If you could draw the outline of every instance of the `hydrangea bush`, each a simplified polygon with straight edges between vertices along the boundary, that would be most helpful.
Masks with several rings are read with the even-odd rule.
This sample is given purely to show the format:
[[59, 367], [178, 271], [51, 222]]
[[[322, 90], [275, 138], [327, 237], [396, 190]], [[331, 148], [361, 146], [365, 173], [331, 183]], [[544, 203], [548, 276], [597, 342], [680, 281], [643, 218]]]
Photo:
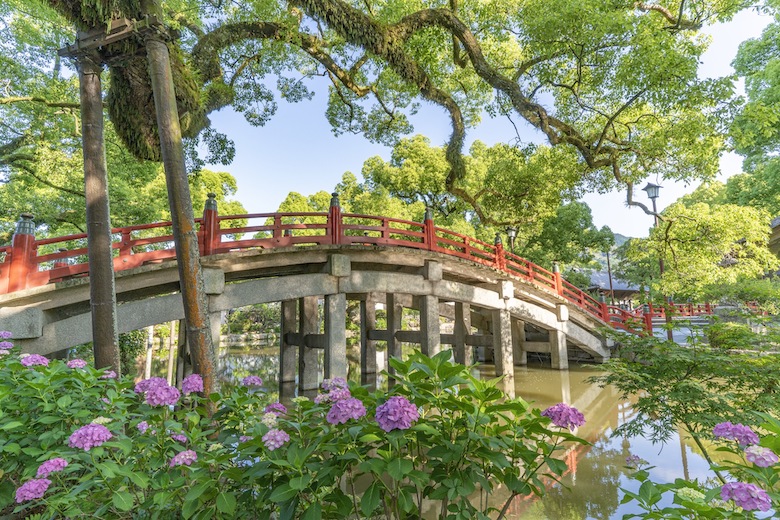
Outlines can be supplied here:
[[[556, 480], [567, 468], [559, 457], [566, 444], [583, 442], [570, 431], [585, 420], [577, 410], [561, 404], [542, 413], [518, 399], [508, 399], [497, 387], [497, 380], [480, 381], [463, 366], [451, 363], [447, 352], [431, 358], [416, 354], [406, 361], [392, 360], [395, 384], [389, 394], [350, 385], [340, 379], [326, 380], [317, 399], [294, 398], [288, 406], [269, 400], [259, 377], [251, 376], [224, 395], [201, 396], [202, 382], [196, 374], [184, 380], [180, 391], [158, 377], [134, 384], [73, 361], [26, 362], [8, 345], [0, 359], [0, 513], [39, 514], [45, 517], [72, 518], [91, 516], [107, 518], [334, 518], [418, 518], [431, 501], [438, 502], [444, 519], [502, 518], [511, 500], [519, 495], [543, 494], [545, 474]], [[498, 504], [492, 493], [498, 485], [509, 491], [509, 499]]]
[[[767, 432], [762, 438], [749, 426], [727, 422], [717, 424], [713, 429], [713, 437], [719, 451], [733, 455], [733, 461], [714, 464], [712, 468], [719, 480], [703, 483], [678, 479], [674, 483], [660, 484], [652, 482], [649, 478], [648, 468], [643, 468], [646, 462], [630, 456], [626, 463], [640, 469], [632, 476], [642, 483], [637, 493], [624, 490], [625, 495], [624, 502], [635, 501], [644, 512], [627, 516], [623, 518], [670, 519], [738, 519], [777, 518], [780, 513], [780, 466], [777, 454], [780, 450], [780, 421], [767, 414], [758, 414], [765, 421], [760, 427]], [[664, 495], [670, 496], [674, 505], [662, 506]]]

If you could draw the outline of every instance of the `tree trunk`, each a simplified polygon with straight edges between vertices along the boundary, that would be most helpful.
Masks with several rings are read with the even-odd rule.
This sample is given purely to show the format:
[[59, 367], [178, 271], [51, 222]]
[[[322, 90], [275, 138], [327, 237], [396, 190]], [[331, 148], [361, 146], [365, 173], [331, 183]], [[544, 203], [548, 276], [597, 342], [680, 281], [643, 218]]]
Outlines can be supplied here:
[[166, 44], [155, 34], [146, 39], [148, 58], [156, 111], [171, 214], [186, 326], [186, 335], [194, 370], [203, 377], [204, 391], [207, 396], [214, 387], [215, 355], [212, 342], [203, 277], [190, 193], [184, 161], [182, 141], [168, 49]]
[[105, 155], [103, 127], [103, 113], [101, 89], [101, 63], [89, 56], [79, 56], [78, 61], [80, 88], [87, 227], [89, 258], [90, 299], [95, 367], [110, 367], [119, 374], [121, 370], [117, 328], [115, 283], [113, 266], [107, 171]]

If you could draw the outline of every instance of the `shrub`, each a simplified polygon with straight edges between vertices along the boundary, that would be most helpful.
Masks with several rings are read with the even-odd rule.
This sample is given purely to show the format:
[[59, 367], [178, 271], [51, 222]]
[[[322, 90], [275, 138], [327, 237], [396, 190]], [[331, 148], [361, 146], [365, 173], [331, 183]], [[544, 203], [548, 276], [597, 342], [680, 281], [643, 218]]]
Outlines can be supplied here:
[[[169, 518], [277, 518], [420, 517], [422, 501], [438, 501], [446, 519], [503, 517], [510, 500], [519, 495], [542, 494], [544, 474], [556, 480], [567, 468], [557, 457], [564, 443], [583, 443], [567, 429], [583, 422], [578, 411], [560, 404], [542, 414], [519, 399], [507, 399], [493, 381], [475, 379], [465, 367], [448, 362], [449, 352], [428, 358], [416, 352], [407, 362], [393, 360], [395, 384], [389, 394], [349, 385], [343, 380], [325, 381], [317, 399], [295, 398], [289, 407], [271, 402], [253, 377], [222, 395], [199, 396], [197, 380], [186, 381], [181, 394], [158, 377], [133, 385], [129, 380], [108, 378], [106, 372], [58, 361], [26, 367], [14, 353], [0, 356], [0, 432], [4, 433], [0, 442], [0, 510], [54, 517]], [[512, 493], [507, 503], [491, 503], [492, 490], [501, 484]], [[211, 418], [206, 414], [208, 400], [218, 409]]]

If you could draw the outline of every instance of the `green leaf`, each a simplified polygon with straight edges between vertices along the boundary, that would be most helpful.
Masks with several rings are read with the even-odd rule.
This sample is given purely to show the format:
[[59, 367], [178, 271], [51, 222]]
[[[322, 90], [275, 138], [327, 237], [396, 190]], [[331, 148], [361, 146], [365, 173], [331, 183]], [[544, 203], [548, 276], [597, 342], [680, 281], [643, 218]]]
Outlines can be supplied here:
[[275, 488], [271, 494], [269, 498], [272, 502], [279, 503], [284, 502], [291, 499], [296, 495], [298, 491], [294, 489], [287, 483], [285, 483]]
[[381, 498], [381, 489], [382, 485], [375, 480], [364, 493], [361, 499], [360, 506], [362, 512], [365, 517], [370, 517], [379, 505]]
[[322, 516], [322, 508], [320, 503], [316, 502], [309, 506], [300, 518], [300, 520], [319, 520]]
[[112, 493], [112, 502], [115, 507], [121, 511], [129, 511], [133, 508], [134, 504], [134, 500], [132, 494], [126, 491], [120, 491]]
[[224, 492], [220, 492], [217, 496], [216, 503], [217, 508], [220, 512], [231, 516], [234, 512], [236, 507], [236, 498], [233, 493]]
[[1, 427], [0, 428], [4, 431], [6, 431], [18, 428], [24, 425], [23, 424], [23, 423], [19, 421], [12, 421], [5, 424]]
[[403, 479], [413, 468], [413, 464], [410, 460], [406, 459], [392, 459], [387, 465], [387, 471], [390, 476], [394, 480], [399, 481]]

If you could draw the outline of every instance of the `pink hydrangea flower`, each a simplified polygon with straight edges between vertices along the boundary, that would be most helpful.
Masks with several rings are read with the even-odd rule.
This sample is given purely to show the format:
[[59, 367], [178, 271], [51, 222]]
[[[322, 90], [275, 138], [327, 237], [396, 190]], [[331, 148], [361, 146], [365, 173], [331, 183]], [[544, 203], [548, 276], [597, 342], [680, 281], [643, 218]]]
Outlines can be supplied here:
[[21, 503], [28, 501], [42, 498], [45, 493], [51, 484], [49, 479], [42, 478], [40, 479], [32, 479], [26, 482], [16, 490], [16, 502]]
[[279, 402], [275, 402], [270, 404], [265, 407], [264, 413], [272, 413], [277, 416], [284, 415], [286, 414], [288, 410], [283, 404]]
[[113, 370], [109, 370], [100, 376], [100, 379], [107, 379], [105, 380], [112, 379], [116, 379], [117, 377], [117, 373]]
[[139, 381], [134, 388], [135, 393], [141, 394], [147, 392], [149, 389], [158, 387], [159, 386], [168, 386], [167, 380], [163, 378], [159, 377], [151, 377], [151, 378]]
[[713, 429], [713, 435], [718, 438], [737, 441], [739, 445], [746, 446], [760, 443], [759, 442], [759, 437], [750, 427], [740, 424], [733, 424], [730, 422], [724, 422], [716, 425]]
[[376, 408], [376, 419], [379, 425], [384, 431], [388, 432], [395, 429], [405, 430], [410, 428], [413, 422], [419, 420], [419, 413], [418, 408], [405, 397], [401, 396], [394, 396], [389, 398], [386, 402]]
[[334, 425], [337, 424], [343, 424], [352, 419], [357, 420], [366, 415], [366, 410], [364, 405], [358, 398], [349, 398], [335, 401], [326, 416], [327, 422]]
[[585, 423], [585, 419], [583, 415], [579, 410], [564, 403], [559, 403], [542, 411], [541, 415], [550, 418], [553, 424], [561, 428], [567, 428], [573, 431], [575, 427], [581, 426]]
[[62, 471], [68, 464], [68, 463], [65, 459], [57, 457], [48, 460], [41, 464], [38, 469], [36, 475], [37, 478], [42, 478], [47, 477], [50, 473]]
[[191, 393], [202, 392], [204, 391], [204, 386], [202, 378], [199, 374], [192, 374], [184, 378], [182, 382], [182, 393], [186, 395]]
[[73, 448], [79, 448], [88, 451], [93, 447], [101, 446], [105, 442], [112, 438], [112, 434], [105, 426], [98, 424], [87, 424], [74, 432], [69, 438], [68, 445]]
[[771, 501], [766, 491], [753, 484], [738, 482], [731, 482], [722, 486], [721, 491], [721, 497], [723, 501], [733, 500], [736, 505], [747, 511], [759, 510], [764, 511], [768, 511], [771, 507]]
[[145, 394], [145, 402], [151, 406], [166, 406], [175, 405], [181, 396], [180, 391], [176, 388], [166, 384], [152, 387], [147, 390]]
[[88, 365], [86, 361], [82, 359], [77, 358], [75, 359], [69, 360], [66, 364], [68, 368], [75, 369], [84, 368]]
[[148, 430], [149, 426], [149, 425], [147, 421], [142, 421], [137, 424], [137, 428], [141, 434], [143, 434]]
[[0, 350], [7, 350], [13, 348], [13, 343], [6, 341], [0, 341]]
[[49, 360], [45, 357], [41, 355], [37, 354], [30, 354], [21, 358], [21, 363], [23, 366], [30, 367], [37, 365], [48, 366]]
[[13, 335], [10, 331], [0, 330], [0, 339], [8, 339], [12, 337]]
[[241, 384], [246, 387], [259, 387], [263, 385], [262, 379], [258, 376], [251, 375], [246, 377], [241, 380]]
[[171, 437], [174, 440], [180, 443], [185, 444], [188, 440], [186, 436], [182, 434], [172, 434]]
[[750, 445], [745, 450], [745, 458], [757, 466], [762, 467], [768, 467], [773, 465], [779, 461], [778, 455], [768, 448], [755, 445]]
[[278, 429], [271, 429], [261, 438], [266, 448], [270, 451], [272, 451], [280, 447], [289, 441], [290, 437], [285, 431]]
[[179, 453], [173, 457], [170, 463], [170, 467], [173, 467], [183, 465], [189, 466], [197, 460], [197, 455], [195, 451], [191, 450], [186, 450]]

